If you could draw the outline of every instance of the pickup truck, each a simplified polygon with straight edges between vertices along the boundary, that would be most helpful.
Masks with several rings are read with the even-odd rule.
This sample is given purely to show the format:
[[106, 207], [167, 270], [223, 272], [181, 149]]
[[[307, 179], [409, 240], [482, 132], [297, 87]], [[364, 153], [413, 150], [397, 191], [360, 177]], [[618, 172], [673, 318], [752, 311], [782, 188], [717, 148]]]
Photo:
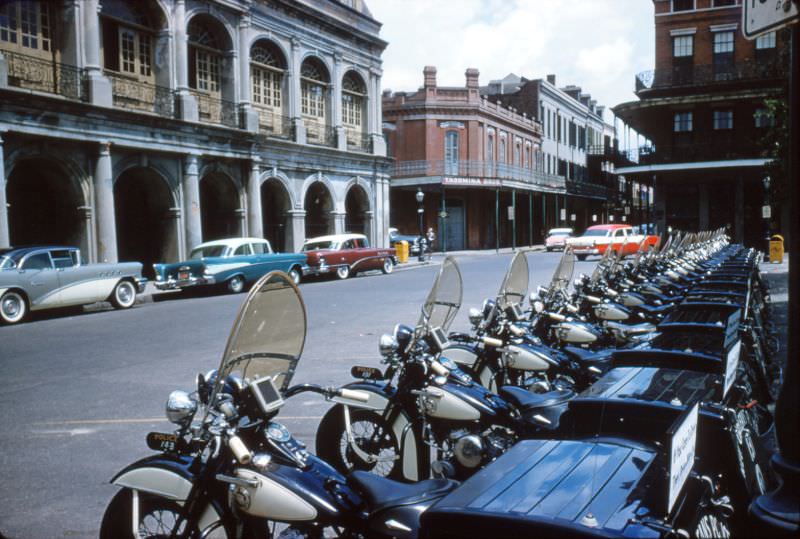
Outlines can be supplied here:
[[589, 227], [582, 236], [567, 239], [566, 244], [571, 247], [579, 260], [584, 260], [590, 255], [603, 255], [608, 247], [610, 246], [622, 256], [633, 254], [638, 251], [640, 244], [644, 238], [646, 246], [655, 246], [660, 238], [656, 235], [644, 235], [635, 233], [631, 225], [611, 224], [603, 224]]

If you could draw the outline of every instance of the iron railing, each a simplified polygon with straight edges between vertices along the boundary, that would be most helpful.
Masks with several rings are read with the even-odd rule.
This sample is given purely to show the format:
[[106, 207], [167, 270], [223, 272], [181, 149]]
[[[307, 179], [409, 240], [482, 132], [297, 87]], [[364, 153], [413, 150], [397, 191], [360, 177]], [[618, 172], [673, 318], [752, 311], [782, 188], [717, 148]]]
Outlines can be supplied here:
[[610, 195], [609, 188], [605, 185], [590, 182], [571, 179], [566, 180], [566, 193], [577, 195], [605, 199]]
[[519, 181], [550, 189], [565, 189], [565, 180], [563, 176], [548, 174], [528, 168], [509, 164], [476, 160], [470, 160], [454, 162], [442, 160], [420, 160], [416, 161], [403, 161], [395, 164], [393, 176], [398, 178], [405, 177], [436, 176], [443, 176], [467, 178], [476, 178]]
[[744, 60], [739, 62], [724, 62], [707, 65], [677, 65], [670, 68], [663, 68], [642, 72], [636, 75], [635, 86], [635, 91], [638, 92], [651, 89], [721, 84], [736, 81], [750, 81], [760, 79], [776, 79], [786, 77], [787, 72], [785, 66], [778, 62], [759, 62], [752, 60]]
[[190, 89], [190, 93], [195, 96], [198, 107], [198, 116], [200, 121], [223, 125], [236, 128], [240, 127], [238, 110], [234, 102], [212, 97], [205, 93]]
[[306, 139], [307, 143], [312, 144], [328, 146], [335, 146], [336, 142], [336, 136], [335, 129], [332, 127], [323, 123], [304, 119], [304, 123], [306, 130]]
[[259, 122], [258, 121], [259, 133], [267, 136], [285, 138], [292, 138], [294, 132], [292, 122], [290, 117], [285, 115], [279, 114], [273, 110], [255, 105], [254, 107], [258, 114]]
[[[643, 146], [629, 151], [638, 153], [638, 165], [644, 165], [725, 160], [738, 159], [751, 159], [763, 157], [763, 149], [759, 147], [758, 143], [752, 140], [737, 138], [732, 135], [723, 140], [701, 143], [696, 143], [691, 139], [667, 145], [661, 145], [657, 148], [653, 146]], [[705, 137], [701, 135], [695, 138], [701, 139]]]
[[3, 49], [2, 54], [6, 58], [8, 74], [8, 86], [50, 93], [62, 96], [69, 99], [77, 100], [86, 99], [86, 94], [82, 79], [81, 70], [75, 66], [61, 63], [48, 59], [23, 54]]
[[364, 134], [363, 132], [351, 129], [345, 129], [345, 134], [347, 142], [347, 149], [351, 151], [356, 151], [367, 152], [371, 151], [371, 138], [368, 134]]
[[174, 117], [175, 109], [175, 92], [169, 88], [141, 81], [122, 74], [106, 71], [105, 76], [111, 81], [113, 104], [117, 107], [140, 111], [150, 112], [169, 117]]

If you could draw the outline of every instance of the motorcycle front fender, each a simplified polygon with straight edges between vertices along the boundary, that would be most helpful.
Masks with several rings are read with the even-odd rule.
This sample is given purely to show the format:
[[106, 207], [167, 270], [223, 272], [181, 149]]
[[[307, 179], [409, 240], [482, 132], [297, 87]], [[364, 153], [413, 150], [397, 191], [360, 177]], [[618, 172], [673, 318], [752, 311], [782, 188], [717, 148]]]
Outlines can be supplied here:
[[[416, 481], [427, 476], [427, 464], [422, 475], [420, 471], [420, 464], [425, 462], [418, 454], [425, 446], [418, 439], [418, 434], [409, 415], [402, 409], [390, 419], [393, 432], [400, 445], [400, 452], [402, 456], [402, 469], [404, 478], [411, 481]], [[368, 402], [340, 401], [336, 398], [330, 399], [355, 408], [367, 409], [381, 413], [385, 413], [397, 391], [385, 381], [365, 381], [363, 382], [355, 382], [342, 386], [348, 389], [363, 391], [370, 395]]]

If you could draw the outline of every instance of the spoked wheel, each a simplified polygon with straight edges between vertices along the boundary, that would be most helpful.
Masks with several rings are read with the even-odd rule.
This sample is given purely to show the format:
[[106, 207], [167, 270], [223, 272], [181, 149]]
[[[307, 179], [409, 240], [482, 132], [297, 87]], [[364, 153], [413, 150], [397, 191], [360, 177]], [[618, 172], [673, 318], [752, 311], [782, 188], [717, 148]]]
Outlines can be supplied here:
[[[115, 495], [105, 512], [102, 523], [100, 533], [100, 539], [125, 538], [140, 538], [157, 539], [170, 537], [180, 518], [181, 508], [176, 502], [146, 493], [139, 493], [139, 521], [136, 535], [133, 535], [132, 522], [132, 495], [130, 490], [124, 488]], [[192, 535], [196, 534], [198, 530], [189, 528], [187, 534], [187, 524], [184, 520], [175, 532], [175, 536]], [[217, 537], [228, 537], [224, 534]]]
[[701, 539], [724, 539], [732, 537], [728, 519], [716, 512], [708, 512], [700, 517], [696, 527], [692, 536]]
[[350, 410], [351, 428], [355, 442], [360, 450], [369, 455], [376, 457], [376, 462], [368, 461], [357, 455], [348, 441], [344, 421], [344, 413], [341, 405], [337, 405], [327, 412], [320, 423], [316, 439], [317, 455], [342, 473], [357, 470], [368, 471], [384, 477], [397, 479], [401, 477], [400, 452], [399, 445], [393, 431], [385, 422], [382, 416], [369, 410]]

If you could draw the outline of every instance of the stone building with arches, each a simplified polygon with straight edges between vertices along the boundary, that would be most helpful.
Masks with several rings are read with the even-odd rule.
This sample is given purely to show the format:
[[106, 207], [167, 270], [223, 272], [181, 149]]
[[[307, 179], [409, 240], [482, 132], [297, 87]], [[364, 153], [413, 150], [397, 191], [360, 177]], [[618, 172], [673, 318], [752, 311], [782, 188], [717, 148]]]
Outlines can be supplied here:
[[380, 26], [362, 0], [142, 0], [8, 1], [0, 3], [0, 246], [58, 242], [81, 247], [85, 261], [142, 261], [147, 271], [154, 262], [179, 260], [201, 241], [233, 236], [267, 237], [278, 251], [296, 251], [309, 236], [350, 231], [366, 233], [376, 246], [386, 246], [389, 210], [389, 163], [381, 130], [381, 55], [387, 44], [379, 36]]

